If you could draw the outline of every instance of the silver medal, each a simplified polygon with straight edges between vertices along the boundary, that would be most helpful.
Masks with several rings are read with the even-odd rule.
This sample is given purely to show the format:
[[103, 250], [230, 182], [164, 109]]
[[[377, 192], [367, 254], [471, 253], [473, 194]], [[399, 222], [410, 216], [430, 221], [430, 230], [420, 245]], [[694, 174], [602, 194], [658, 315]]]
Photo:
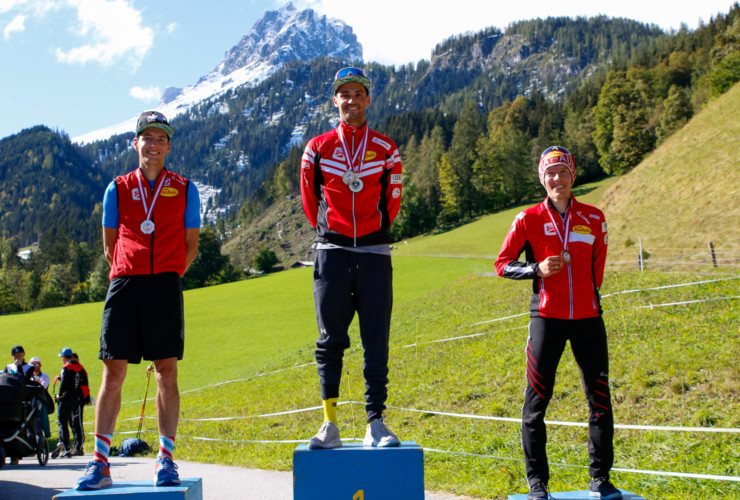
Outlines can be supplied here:
[[141, 223], [140, 227], [141, 231], [145, 234], [150, 234], [154, 232], [155, 228], [155, 224], [150, 220], [146, 220]]
[[571, 256], [570, 252], [566, 249], [562, 251], [561, 256], [563, 260], [566, 264], [570, 264], [571, 260]]
[[355, 193], [359, 192], [363, 189], [364, 185], [362, 180], [358, 178], [355, 178], [349, 185], [350, 190]]
[[342, 178], [344, 183], [348, 185], [350, 185], [356, 178], [356, 174], [350, 170], [348, 170], [343, 174]]

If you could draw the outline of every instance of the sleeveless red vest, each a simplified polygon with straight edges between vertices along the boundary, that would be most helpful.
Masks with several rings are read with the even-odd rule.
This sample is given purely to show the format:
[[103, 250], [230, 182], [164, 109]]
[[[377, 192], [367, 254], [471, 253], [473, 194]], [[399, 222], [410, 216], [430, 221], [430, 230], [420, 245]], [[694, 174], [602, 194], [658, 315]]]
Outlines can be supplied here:
[[[118, 237], [115, 246], [110, 275], [110, 279], [122, 276], [157, 274], [167, 272], [177, 272], [181, 277], [186, 267], [186, 255], [184, 217], [187, 199], [188, 180], [164, 169], [152, 188], [147, 180], [141, 175], [139, 184], [140, 168], [128, 174], [115, 178], [119, 215]], [[147, 219], [141, 196], [145, 196], [147, 207], [151, 207], [152, 201], [162, 182], [160, 191], [155, 203], [151, 218], [155, 225], [155, 231], [146, 235], [141, 229], [141, 224]], [[144, 192], [140, 193], [140, 184]]]

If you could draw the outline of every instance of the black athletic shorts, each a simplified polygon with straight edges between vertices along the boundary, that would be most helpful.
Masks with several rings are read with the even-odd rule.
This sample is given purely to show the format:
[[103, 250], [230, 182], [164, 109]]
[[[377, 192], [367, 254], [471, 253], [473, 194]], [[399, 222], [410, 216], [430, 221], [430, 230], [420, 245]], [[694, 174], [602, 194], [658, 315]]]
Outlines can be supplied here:
[[119, 277], [111, 280], [105, 302], [102, 323], [99, 359], [126, 360], [130, 363], [139, 364], [142, 358], [146, 360], [158, 360], [176, 357], [181, 361], [184, 350], [184, 332], [183, 299], [180, 278], [176, 272]]

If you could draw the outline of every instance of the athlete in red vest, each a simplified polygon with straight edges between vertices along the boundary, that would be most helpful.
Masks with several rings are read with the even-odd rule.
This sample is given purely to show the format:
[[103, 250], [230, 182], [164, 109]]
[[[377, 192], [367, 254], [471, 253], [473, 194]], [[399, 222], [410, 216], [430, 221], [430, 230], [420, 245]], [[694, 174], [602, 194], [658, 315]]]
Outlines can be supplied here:
[[195, 186], [186, 179], [165, 169], [165, 159], [170, 150], [170, 140], [174, 132], [163, 114], [149, 110], [139, 117], [133, 147], [138, 152], [139, 168], [116, 179], [108, 188], [104, 202], [103, 238], [104, 254], [111, 267], [110, 276], [111, 280], [104, 308], [99, 359], [103, 360], [103, 376], [95, 413], [95, 453], [84, 474], [77, 482], [77, 489], [86, 490], [108, 487], [112, 484], [108, 462], [111, 441], [121, 402], [121, 390], [129, 363], [139, 364], [142, 359], [154, 361], [157, 386], [156, 406], [159, 432], [159, 452], [155, 466], [154, 485], [161, 486], [180, 484], [179, 476], [172, 457], [179, 416], [179, 393], [177, 383], [177, 361], [183, 357], [184, 343], [183, 306], [180, 278], [197, 254], [200, 222], [198, 194]]
[[401, 443], [383, 422], [388, 380], [388, 346], [392, 305], [392, 277], [389, 228], [400, 207], [402, 184], [402, 167], [397, 147], [391, 139], [369, 129], [366, 120], [366, 110], [370, 103], [370, 81], [359, 68], [343, 68], [335, 75], [333, 103], [339, 112], [340, 123], [337, 128], [311, 139], [305, 149], [301, 164], [301, 192], [306, 217], [316, 229], [315, 247], [314, 294], [319, 335], [315, 352], [326, 419], [317, 434], [309, 442], [309, 448], [332, 448], [341, 446], [336, 411], [344, 350], [351, 345], [347, 330], [357, 311], [363, 347], [367, 426], [364, 444], [370, 446], [397, 446]]
[[[610, 483], [609, 474], [613, 464], [613, 418], [608, 376], [609, 370], [606, 332], [601, 312], [599, 290], [602, 282], [607, 249], [607, 227], [603, 213], [595, 207], [577, 202], [571, 191], [576, 175], [574, 158], [565, 148], [554, 146], [544, 151], [539, 162], [539, 177], [548, 194], [543, 202], [516, 215], [502, 246], [494, 267], [500, 276], [512, 279], [529, 279], [533, 281], [533, 294], [530, 306], [529, 334], [526, 349], [526, 373], [528, 381], [522, 413], [522, 438], [530, 500], [543, 500], [551, 498], [548, 491], [549, 469], [546, 452], [545, 414], [553, 392], [556, 370], [566, 342], [570, 341], [574, 357], [580, 369], [589, 408], [590, 497], [612, 500], [622, 499], [622, 493]], [[523, 252], [525, 256], [524, 263], [518, 259]]]

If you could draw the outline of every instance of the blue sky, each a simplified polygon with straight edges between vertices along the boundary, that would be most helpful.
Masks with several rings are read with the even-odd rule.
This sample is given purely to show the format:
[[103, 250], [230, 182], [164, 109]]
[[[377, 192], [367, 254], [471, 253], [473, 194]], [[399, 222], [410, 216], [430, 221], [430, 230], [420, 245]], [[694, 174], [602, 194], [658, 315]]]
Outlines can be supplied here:
[[[121, 122], [157, 105], [161, 92], [168, 86], [184, 87], [193, 84], [212, 69], [266, 11], [278, 8], [287, 2], [270, 0], [216, 0], [192, 2], [175, 0], [0, 0], [0, 139], [34, 125], [43, 124], [73, 137]], [[582, 0], [509, 2], [485, 0], [457, 0], [441, 3], [418, 0], [376, 0], [369, 2], [349, 2], [345, 0], [293, 0], [297, 8], [313, 8], [322, 14], [343, 20], [352, 27], [364, 49], [365, 60], [397, 65], [429, 58], [434, 45], [451, 36], [492, 26], [504, 28], [513, 21], [552, 16], [590, 16], [602, 14], [656, 24], [665, 29], [678, 29], [683, 22], [692, 30], [718, 13], [727, 13], [735, 0], [705, 0], [692, 2], [628, 0], [604, 2]]]

